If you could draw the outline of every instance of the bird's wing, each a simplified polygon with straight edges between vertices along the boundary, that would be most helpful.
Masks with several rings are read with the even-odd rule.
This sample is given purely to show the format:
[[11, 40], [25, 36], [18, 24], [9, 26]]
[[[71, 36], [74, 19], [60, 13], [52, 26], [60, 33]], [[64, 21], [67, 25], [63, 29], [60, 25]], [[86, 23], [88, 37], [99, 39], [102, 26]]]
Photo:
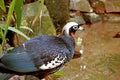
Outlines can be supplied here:
[[18, 72], [24, 72], [22, 73], [29, 72], [34, 72], [34, 71], [50, 69], [54, 68], [64, 63], [65, 61], [66, 63], [66, 53], [70, 53], [70, 52], [66, 47], [66, 46], [63, 41], [55, 37], [51, 38], [52, 37], [48, 38], [44, 37], [43, 38], [39, 39], [41, 38], [31, 40], [16, 48], [10, 51], [1, 58], [1, 62], [5, 65], [5, 67], [11, 70]]
[[24, 72], [22, 73], [26, 72], [30, 72], [37, 71], [37, 69], [34, 64], [30, 59], [28, 55], [29, 52], [29, 54], [33, 53], [29, 51], [30, 52], [26, 51], [27, 52], [23, 51], [25, 52], [17, 53], [5, 54], [1, 59], [1, 61], [3, 65], [2, 67], [3, 67], [10, 70], [17, 72]]

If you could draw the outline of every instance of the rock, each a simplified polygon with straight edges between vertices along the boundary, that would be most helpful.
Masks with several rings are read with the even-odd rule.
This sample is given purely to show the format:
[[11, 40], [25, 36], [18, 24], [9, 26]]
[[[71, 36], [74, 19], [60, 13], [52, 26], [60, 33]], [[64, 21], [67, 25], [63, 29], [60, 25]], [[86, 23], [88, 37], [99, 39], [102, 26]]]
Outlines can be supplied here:
[[119, 14], [114, 14], [110, 13], [112, 14], [108, 13], [110, 14], [104, 14], [103, 19], [104, 21], [115, 22], [120, 22], [120, 14], [118, 13]]
[[42, 31], [41, 29], [42, 34], [47, 35], [56, 35], [56, 32], [55, 27], [50, 16], [49, 17], [49, 13], [45, 5], [43, 10], [41, 23]]
[[105, 5], [106, 12], [120, 12], [120, 0], [106, 0]]
[[78, 11], [70, 11], [70, 15], [71, 17], [69, 21], [74, 21], [80, 24], [84, 24], [85, 22], [85, 21], [82, 16], [80, 12]]
[[56, 29], [56, 34], [59, 35], [61, 33], [62, 29], [62, 28], [66, 23], [69, 19], [69, 0], [43, 0], [45, 1], [45, 5], [46, 5], [48, 10], [50, 14], [50, 18], [51, 17]]
[[83, 12], [93, 12], [93, 10], [90, 5], [88, 1], [89, 0], [70, 0], [70, 10], [79, 10]]
[[88, 23], [94, 23], [102, 20], [101, 16], [97, 15], [99, 14], [91, 13], [84, 13], [83, 16], [84, 20]]
[[24, 5], [22, 11], [23, 9], [22, 15], [22, 19], [23, 19], [27, 16], [36, 16], [38, 14], [36, 14], [38, 11], [40, 3], [38, 2], [39, 1], [35, 2]]
[[79, 23], [80, 24], [84, 24], [85, 22], [82, 16], [81, 15], [79, 16], [75, 16], [69, 19], [71, 20], [68, 21], [73, 21]]
[[96, 13], [105, 13], [105, 4], [104, 6], [105, 0], [89, 0], [90, 3], [93, 9]]
[[[41, 7], [43, 7], [42, 11], [42, 15], [39, 8], [41, 4], [41, 3], [38, 2], [38, 1], [36, 2], [24, 5], [23, 8], [22, 24], [23, 26], [27, 26], [31, 28], [33, 31], [33, 33], [29, 31], [25, 31], [27, 30], [23, 31], [23, 30], [21, 31], [27, 35], [27, 36], [32, 37], [44, 34], [45, 35], [56, 35], [56, 31], [51, 18], [50, 19], [49, 13], [45, 5], [43, 6]], [[25, 40], [23, 37], [19, 36], [20, 40], [20, 43], [24, 42]]]

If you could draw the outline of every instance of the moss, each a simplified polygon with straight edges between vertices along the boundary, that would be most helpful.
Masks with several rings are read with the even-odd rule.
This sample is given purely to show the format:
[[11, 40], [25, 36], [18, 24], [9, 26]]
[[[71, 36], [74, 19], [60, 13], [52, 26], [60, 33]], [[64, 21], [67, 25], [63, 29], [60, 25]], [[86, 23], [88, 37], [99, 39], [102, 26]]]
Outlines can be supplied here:
[[113, 3], [114, 7], [118, 8], [116, 7], [119, 7], [120, 9], [120, 2], [115, 2]]
[[61, 32], [62, 27], [65, 25], [69, 18], [69, 0], [45, 0], [45, 3], [47, 7], [50, 14], [51, 19], [52, 17], [53, 23], [54, 23], [58, 33], [60, 33], [58, 31], [60, 30]]

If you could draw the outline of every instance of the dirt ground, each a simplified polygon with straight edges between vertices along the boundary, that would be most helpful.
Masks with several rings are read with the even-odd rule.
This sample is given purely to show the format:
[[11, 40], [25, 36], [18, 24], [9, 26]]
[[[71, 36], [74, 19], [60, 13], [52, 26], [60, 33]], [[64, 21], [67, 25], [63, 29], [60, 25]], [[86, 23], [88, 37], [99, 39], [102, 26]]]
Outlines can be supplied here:
[[52, 80], [120, 80], [120, 38], [114, 38], [115, 35], [120, 32], [120, 23], [118, 22], [100, 22], [90, 25], [84, 25], [85, 29], [85, 31], [81, 31], [77, 32], [76, 37], [76, 42], [77, 42], [79, 37], [81, 37], [83, 40], [82, 45], [77, 45], [76, 50], [76, 51], [80, 51], [78, 50], [83, 49], [84, 51], [81, 57], [74, 59], [67, 64], [61, 69], [60, 73], [64, 74], [63, 75], [58, 77]]

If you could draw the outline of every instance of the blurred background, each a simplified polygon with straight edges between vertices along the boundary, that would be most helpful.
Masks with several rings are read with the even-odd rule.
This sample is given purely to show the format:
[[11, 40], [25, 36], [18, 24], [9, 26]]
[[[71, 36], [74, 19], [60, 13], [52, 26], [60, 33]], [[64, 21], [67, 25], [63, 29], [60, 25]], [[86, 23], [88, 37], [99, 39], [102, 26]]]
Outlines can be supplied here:
[[[76, 45], [75, 56], [73, 60], [72, 60], [63, 67], [60, 71], [53, 74], [46, 78], [44, 79], [47, 80], [120, 80], [120, 0], [0, 0], [0, 43], [1, 43], [0, 47], [1, 55], [12, 48], [17, 46], [33, 37], [40, 35], [50, 35], [59, 36], [61, 33], [62, 28], [66, 23], [70, 21], [74, 21], [80, 24], [82, 24], [86, 28], [84, 29], [86, 30], [77, 32], [75, 36]], [[10, 79], [11, 80], [38, 80], [38, 79], [32, 76], [16, 76]]]

